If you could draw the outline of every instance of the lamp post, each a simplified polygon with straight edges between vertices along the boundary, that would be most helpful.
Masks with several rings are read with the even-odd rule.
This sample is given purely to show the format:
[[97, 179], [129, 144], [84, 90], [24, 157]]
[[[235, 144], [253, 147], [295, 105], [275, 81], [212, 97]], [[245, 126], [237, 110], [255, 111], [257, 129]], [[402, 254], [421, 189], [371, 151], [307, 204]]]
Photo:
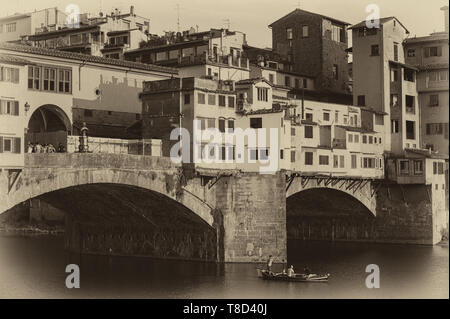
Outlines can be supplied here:
[[79, 139], [80, 140], [79, 151], [81, 153], [85, 153], [89, 152], [88, 139], [88, 134], [87, 136], [88, 129], [85, 122], [83, 122], [83, 125], [80, 131], [81, 131], [81, 135]]
[[30, 105], [27, 101], [24, 106], [25, 112], [26, 115], [30, 109]]

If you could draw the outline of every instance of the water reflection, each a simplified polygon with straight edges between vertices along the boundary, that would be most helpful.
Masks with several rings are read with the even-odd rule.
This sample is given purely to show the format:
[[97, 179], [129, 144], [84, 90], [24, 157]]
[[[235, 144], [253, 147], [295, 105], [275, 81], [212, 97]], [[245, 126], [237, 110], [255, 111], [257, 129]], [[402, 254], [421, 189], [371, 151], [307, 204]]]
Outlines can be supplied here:
[[[379, 245], [356, 243], [290, 242], [288, 251], [289, 261], [298, 272], [306, 265], [316, 273], [332, 273], [330, 283], [301, 283], [269, 282], [256, 278], [255, 265], [249, 264], [218, 264], [142, 258], [70, 255], [64, 252], [62, 238], [43, 236], [9, 236], [1, 235], [0, 240], [0, 298], [7, 298], [448, 298], [449, 292], [448, 279], [448, 247], [434, 246]], [[81, 274], [81, 289], [69, 290], [65, 288], [65, 266], [70, 263], [80, 264]], [[378, 264], [381, 272], [381, 289], [366, 289], [365, 284], [365, 266], [373, 263]]]

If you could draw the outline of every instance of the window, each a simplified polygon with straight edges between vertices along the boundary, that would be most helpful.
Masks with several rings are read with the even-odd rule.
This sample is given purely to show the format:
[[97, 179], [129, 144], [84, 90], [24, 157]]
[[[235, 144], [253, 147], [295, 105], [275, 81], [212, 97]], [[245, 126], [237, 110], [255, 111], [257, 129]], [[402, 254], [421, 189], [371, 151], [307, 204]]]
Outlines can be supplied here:
[[15, 22], [13, 23], [6, 24], [6, 32], [16, 32], [16, 24]]
[[262, 160], [268, 160], [269, 156], [269, 150], [266, 148], [263, 148], [259, 149], [259, 158]]
[[415, 80], [415, 74], [414, 70], [410, 69], [405, 69], [404, 72], [404, 79], [405, 81], [414, 82]]
[[430, 107], [439, 106], [439, 95], [437, 94], [431, 94], [429, 97], [429, 105]]
[[425, 57], [435, 57], [442, 56], [442, 47], [427, 47], [423, 50], [425, 50]]
[[30, 66], [28, 68], [28, 88], [31, 89], [39, 90], [40, 88], [40, 67]]
[[345, 159], [344, 155], [341, 155], [339, 156], [340, 160], [340, 168], [344, 168], [345, 166]]
[[59, 75], [58, 79], [59, 83], [58, 92], [69, 93], [71, 93], [71, 81], [72, 81], [71, 77], [71, 73], [73, 73], [69, 70], [59, 70]]
[[43, 90], [46, 91], [56, 91], [56, 69], [47, 68], [43, 68]]
[[339, 162], [338, 157], [337, 155], [333, 155], [333, 168], [338, 168]]
[[338, 65], [336, 64], [334, 64], [332, 70], [333, 78], [336, 80], [338, 80], [339, 77], [338, 72]]
[[413, 121], [406, 121], [406, 139], [414, 140], [415, 138], [415, 122]]
[[291, 127], [291, 136], [295, 136], [296, 135], [296, 131], [295, 127]]
[[366, 158], [361, 158], [362, 167], [365, 168], [375, 168], [375, 158], [371, 158], [365, 157]]
[[367, 137], [368, 136], [364, 135], [363, 134], [362, 139], [363, 144], [367, 144]]
[[369, 136], [368, 138], [369, 144], [373, 144], [373, 136]]
[[198, 103], [201, 104], [205, 104], [205, 94], [202, 93], [198, 93]]
[[426, 135], [442, 135], [444, 131], [444, 123], [427, 123], [426, 126]]
[[329, 121], [330, 119], [330, 113], [326, 112], [324, 112], [323, 115], [323, 120], [325, 121]]
[[407, 52], [407, 57], [415, 57], [415, 50], [413, 49], [408, 49]]
[[234, 131], [234, 120], [228, 120], [228, 131], [229, 133], [233, 133]]
[[309, 35], [309, 26], [305, 25], [303, 26], [302, 27], [302, 37], [308, 37]]
[[398, 94], [391, 94], [390, 97], [390, 105], [393, 107], [397, 107], [398, 105]]
[[219, 126], [218, 124], [219, 127], [219, 131], [222, 133], [225, 133], [225, 119], [219, 119], [219, 124], [218, 122]]
[[2, 67], [1, 66], [0, 73], [0, 81], [15, 83], [19, 83], [19, 70], [18, 68]]
[[399, 133], [399, 120], [391, 120], [391, 133]]
[[228, 107], [230, 108], [234, 108], [235, 106], [235, 97], [233, 96], [229, 96], [228, 99]]
[[219, 95], [219, 106], [225, 107], [226, 105], [226, 97], [223, 95]]
[[332, 25], [331, 39], [334, 41], [339, 42], [345, 42], [345, 37], [344, 28], [341, 27], [336, 25]]
[[335, 123], [338, 123], [339, 121], [339, 112], [337, 111], [335, 111]]
[[319, 155], [319, 165], [329, 165], [329, 156], [323, 155]]
[[254, 129], [262, 128], [262, 118], [251, 118], [250, 121], [250, 127]]
[[355, 143], [359, 143], [359, 135], [355, 134], [354, 137], [354, 141]]
[[291, 85], [290, 77], [289, 76], [285, 76], [285, 86], [286, 86], [290, 87]]
[[406, 111], [410, 113], [414, 113], [415, 111], [414, 105], [415, 100], [415, 96], [405, 95], [405, 101]]
[[392, 68], [390, 74], [391, 83], [392, 82], [394, 82], [398, 81], [399, 78], [398, 73], [399, 75], [399, 70], [395, 68]]
[[305, 126], [305, 138], [313, 138], [313, 126]]
[[423, 173], [423, 161], [421, 160], [414, 160], [414, 174], [417, 175], [422, 175]]
[[216, 104], [215, 99], [215, 95], [211, 94], [208, 94], [208, 105], [214, 105]]
[[291, 150], [291, 158], [290, 156], [291, 160], [291, 163], [294, 163], [296, 159], [296, 153], [294, 149], [292, 152]]
[[293, 38], [293, 32], [292, 28], [287, 28], [286, 31], [286, 39], [288, 40], [292, 40]]
[[357, 105], [360, 106], [365, 106], [365, 95], [359, 95], [357, 98]]
[[305, 165], [313, 165], [313, 153], [311, 152], [305, 152]]
[[257, 160], [258, 160], [258, 150], [256, 149], [249, 149], [250, 160], [254, 161]]
[[0, 136], [0, 153], [6, 152], [20, 154], [21, 152], [21, 138], [8, 137], [4, 137]]
[[190, 94], [185, 94], [184, 97], [184, 104], [190, 104]]
[[280, 159], [284, 159], [284, 151], [282, 148], [280, 151]]
[[352, 134], [348, 134], [348, 142], [351, 143], [353, 142], [353, 135]]
[[18, 101], [4, 100], [0, 100], [0, 115], [4, 114], [8, 115], [19, 116], [19, 103]]
[[269, 74], [269, 82], [274, 83], [274, 75], [273, 74]]
[[354, 154], [352, 154], [351, 157], [351, 167], [352, 169], [356, 169], [357, 167], [357, 156]]
[[398, 43], [394, 42], [394, 61], [398, 61], [399, 58], [398, 53], [399, 49], [398, 51]]
[[303, 88], [307, 88], [307, 79], [303, 79]]
[[268, 89], [266, 88], [257, 88], [258, 101], [268, 101]]
[[379, 56], [379, 46], [377, 43], [376, 45], [372, 45], [371, 48], [371, 56]]
[[438, 164], [437, 162], [433, 162], [433, 173], [435, 176], [438, 172], [438, 167], [437, 163]]
[[444, 163], [442, 162], [438, 162], [438, 173], [439, 175], [443, 175], [444, 173]]
[[409, 160], [400, 160], [399, 163], [399, 171], [400, 175], [409, 175]]

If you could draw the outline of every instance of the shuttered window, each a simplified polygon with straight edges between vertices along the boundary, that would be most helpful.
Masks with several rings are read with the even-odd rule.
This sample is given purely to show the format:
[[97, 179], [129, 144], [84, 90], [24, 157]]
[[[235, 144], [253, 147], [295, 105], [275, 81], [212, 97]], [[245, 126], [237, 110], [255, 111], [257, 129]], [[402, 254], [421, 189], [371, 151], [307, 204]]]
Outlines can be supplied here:
[[4, 100], [0, 100], [0, 115], [8, 115], [19, 116], [19, 102], [17, 101]]
[[4, 137], [0, 136], [0, 153], [13, 153], [20, 154], [21, 152], [21, 138], [11, 137]]

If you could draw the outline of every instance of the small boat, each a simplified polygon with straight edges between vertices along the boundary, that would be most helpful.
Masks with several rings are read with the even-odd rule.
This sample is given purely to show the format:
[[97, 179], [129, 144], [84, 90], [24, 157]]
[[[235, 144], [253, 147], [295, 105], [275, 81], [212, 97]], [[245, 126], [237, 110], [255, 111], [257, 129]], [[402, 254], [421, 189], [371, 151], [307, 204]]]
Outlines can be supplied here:
[[307, 275], [305, 274], [294, 274], [293, 276], [289, 276], [285, 273], [274, 273], [267, 270], [261, 269], [256, 269], [259, 277], [265, 280], [285, 281], [296, 282], [327, 282], [331, 274], [322, 275], [312, 274]]

